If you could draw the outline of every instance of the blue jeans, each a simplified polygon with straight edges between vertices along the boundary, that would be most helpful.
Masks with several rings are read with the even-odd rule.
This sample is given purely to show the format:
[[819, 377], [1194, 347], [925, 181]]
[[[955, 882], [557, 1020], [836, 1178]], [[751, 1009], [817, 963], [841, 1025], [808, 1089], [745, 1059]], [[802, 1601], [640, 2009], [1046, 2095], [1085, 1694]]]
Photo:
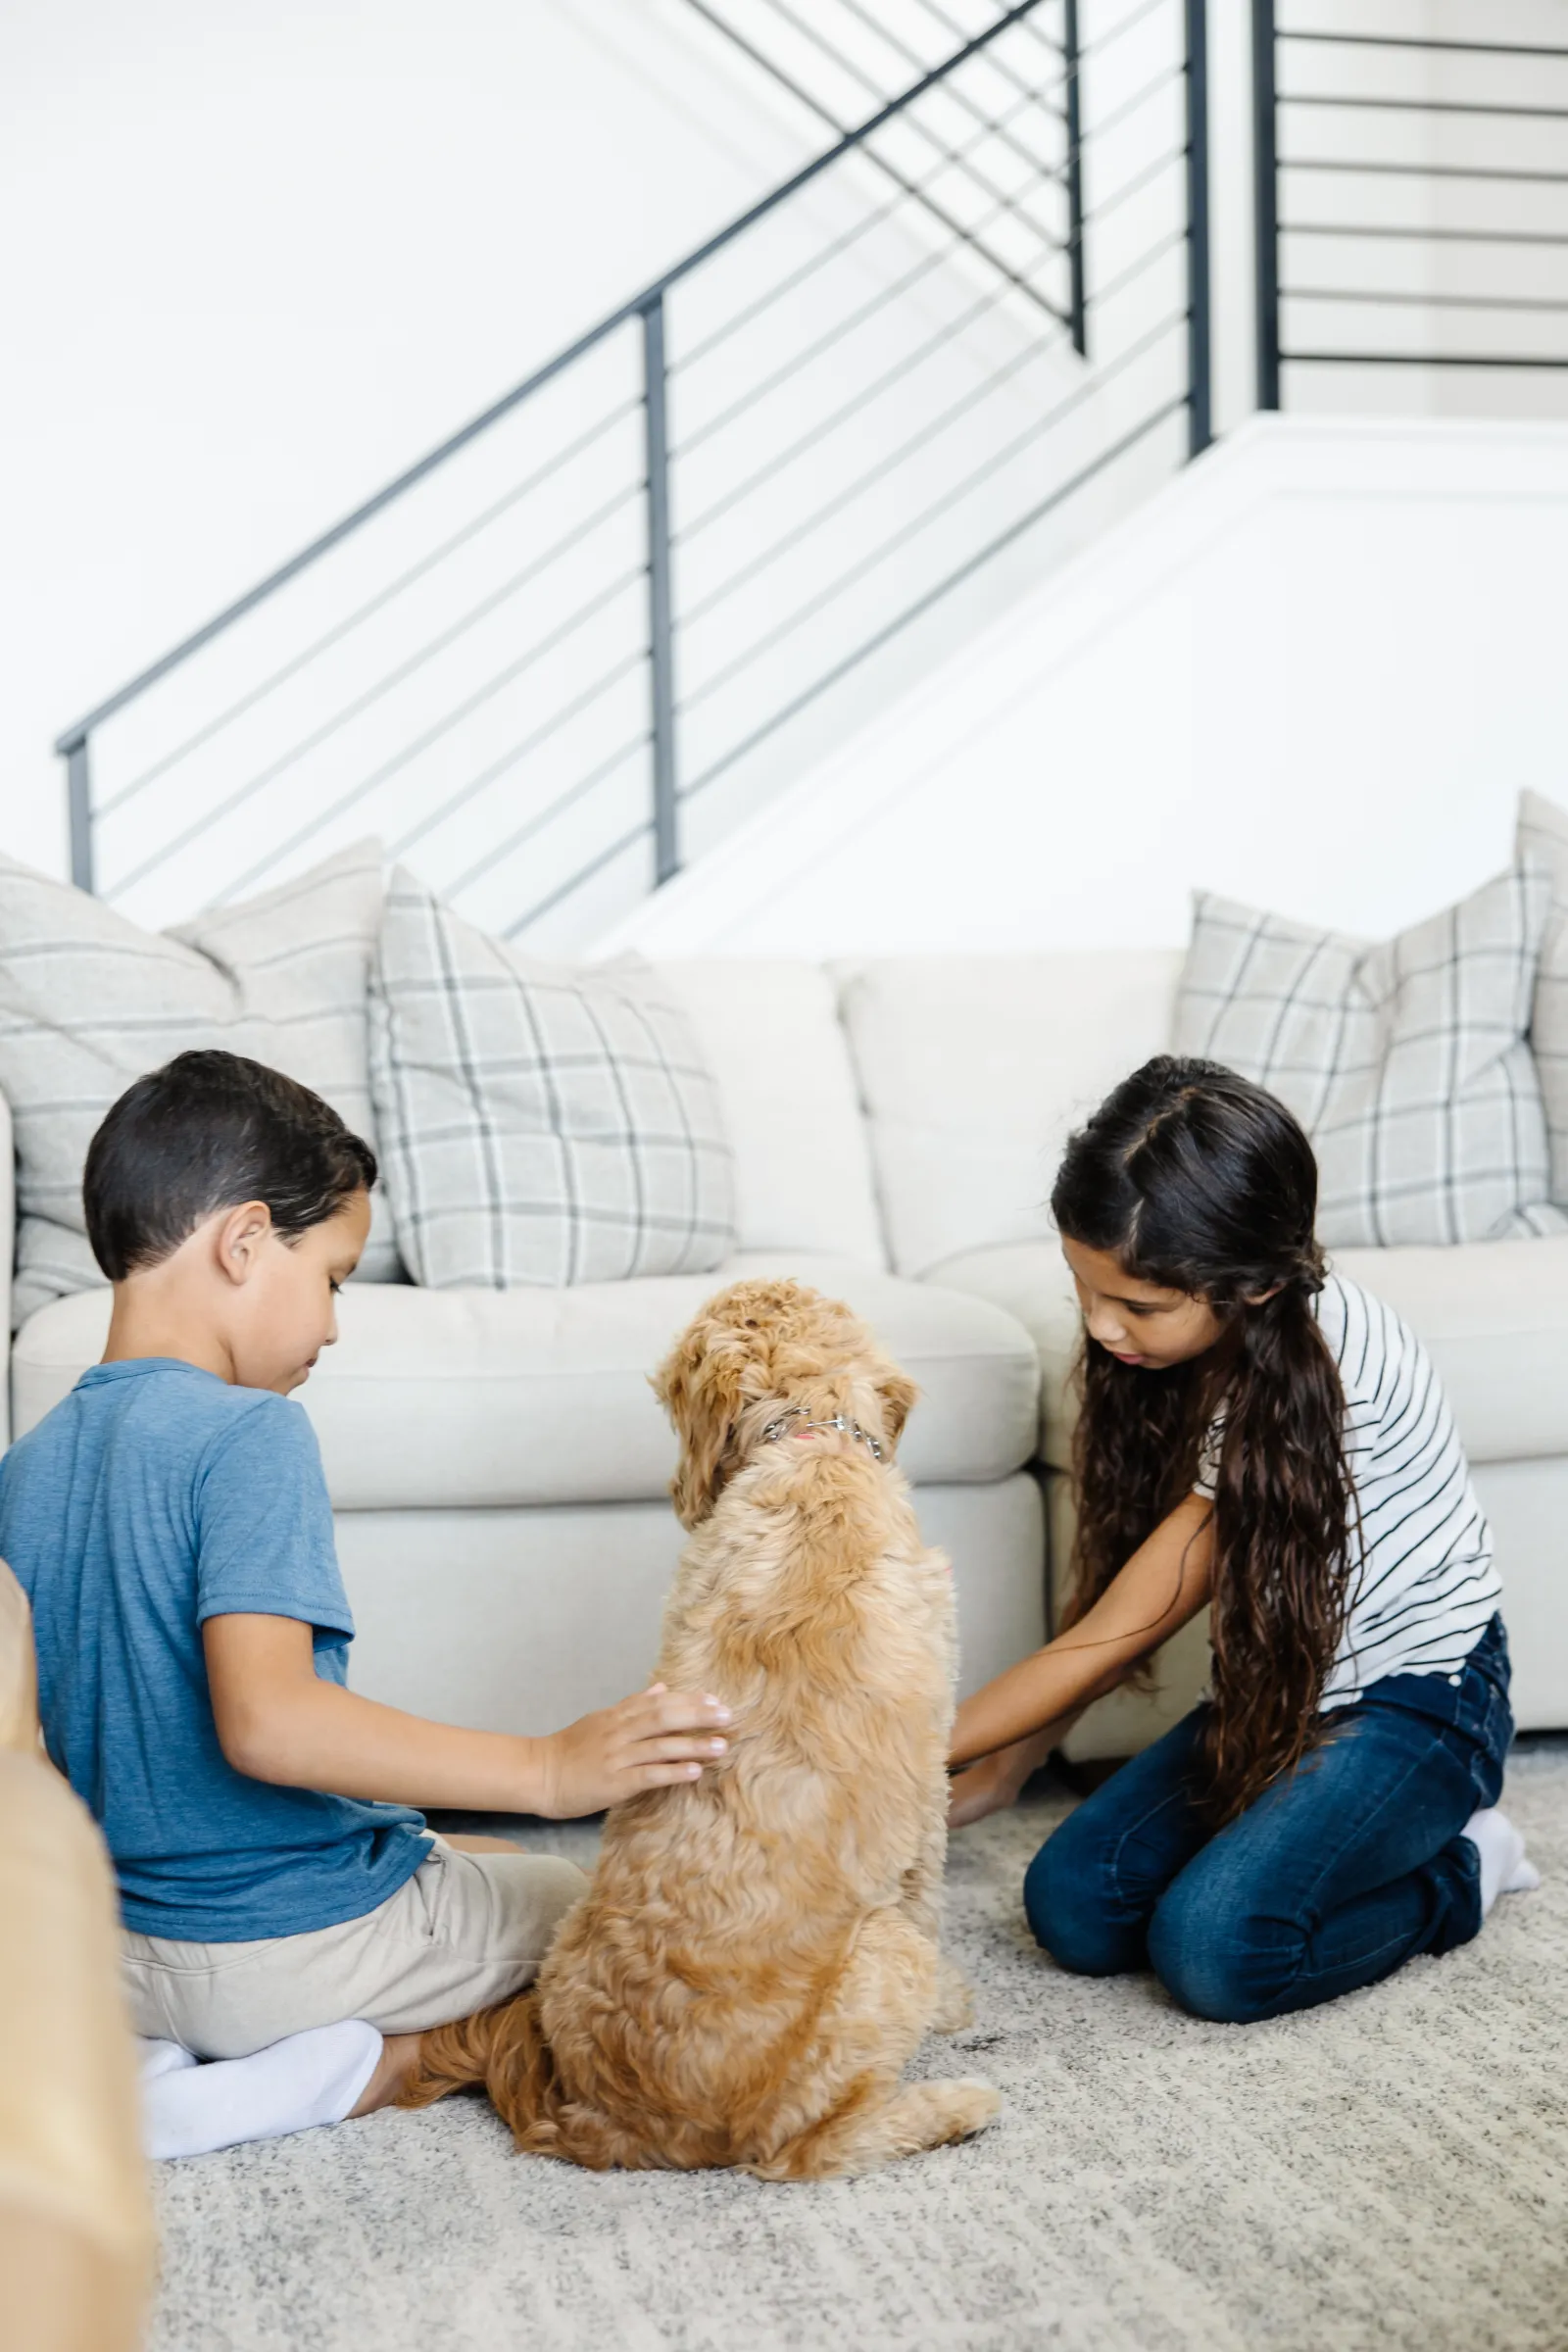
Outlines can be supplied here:
[[1106, 1976], [1151, 1966], [1179, 2005], [1201, 2018], [1243, 2024], [1308, 2007], [1388, 1976], [1413, 1953], [1443, 1953], [1473, 1938], [1481, 1925], [1479, 1855], [1460, 1830], [1474, 1809], [1496, 1802], [1512, 1730], [1507, 1644], [1500, 1617], [1494, 1619], [1459, 1676], [1399, 1675], [1370, 1686], [1357, 1703], [1333, 1716], [1325, 1741], [1216, 1835], [1196, 1802], [1195, 1752], [1206, 1710], [1202, 1705], [1091, 1794], [1040, 1849], [1025, 1878], [1025, 1910], [1036, 1938], [1065, 1969]]

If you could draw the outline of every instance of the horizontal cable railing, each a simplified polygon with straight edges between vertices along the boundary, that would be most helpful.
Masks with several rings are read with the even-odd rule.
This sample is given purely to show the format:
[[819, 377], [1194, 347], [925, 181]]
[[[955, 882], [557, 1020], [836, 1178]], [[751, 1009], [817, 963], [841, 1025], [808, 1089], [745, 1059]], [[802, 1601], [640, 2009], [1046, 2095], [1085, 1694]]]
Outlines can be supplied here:
[[1443, 37], [1413, 27], [1410, 10], [1380, 0], [1351, 9], [1329, 0], [1253, 0], [1254, 152], [1256, 157], [1258, 393], [1260, 407], [1279, 408], [1289, 375], [1297, 399], [1328, 369], [1357, 369], [1362, 399], [1383, 371], [1432, 370], [1452, 387], [1508, 378], [1556, 378], [1568, 414], [1568, 8], [1559, 0], [1473, 0], [1445, 10]]
[[[833, 0], [863, 42], [832, 87], [788, 65], [817, 116], [840, 133], [815, 162], [422, 459], [64, 734], [75, 879], [149, 921], [247, 896], [370, 831], [487, 927], [550, 950], [584, 945], [933, 662], [1048, 559], [1154, 483], [1208, 439], [1204, 84], [1201, 0], [908, 0], [947, 51], [937, 58], [859, 0]], [[821, 65], [825, 0], [764, 0]], [[857, 92], [866, 105], [848, 128], [837, 113]]]

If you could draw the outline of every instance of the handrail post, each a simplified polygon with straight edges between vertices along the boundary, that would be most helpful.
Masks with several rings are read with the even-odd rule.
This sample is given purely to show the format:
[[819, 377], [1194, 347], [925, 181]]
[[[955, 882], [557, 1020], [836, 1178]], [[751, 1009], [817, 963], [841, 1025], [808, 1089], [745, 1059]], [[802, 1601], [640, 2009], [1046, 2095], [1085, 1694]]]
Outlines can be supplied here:
[[93, 823], [90, 787], [89, 737], [82, 735], [65, 746], [72, 879], [74, 886], [90, 894], [95, 890]]
[[653, 804], [656, 883], [662, 885], [679, 871], [670, 540], [667, 389], [663, 294], [660, 291], [642, 309], [643, 334]]
[[1276, 43], [1274, 0], [1252, 0], [1251, 16], [1255, 272], [1256, 401], [1260, 411], [1278, 411], [1281, 405]]
[[1210, 253], [1208, 207], [1208, 138], [1206, 11], [1205, 0], [1185, 0], [1186, 37], [1185, 63], [1189, 385], [1189, 458], [1200, 454], [1212, 440]]
[[1087, 358], [1087, 324], [1082, 171], [1081, 55], [1078, 19], [1078, 0], [1064, 0], [1063, 63], [1065, 78], [1067, 157], [1066, 179], [1069, 220], [1070, 317], [1073, 347], [1080, 356]]

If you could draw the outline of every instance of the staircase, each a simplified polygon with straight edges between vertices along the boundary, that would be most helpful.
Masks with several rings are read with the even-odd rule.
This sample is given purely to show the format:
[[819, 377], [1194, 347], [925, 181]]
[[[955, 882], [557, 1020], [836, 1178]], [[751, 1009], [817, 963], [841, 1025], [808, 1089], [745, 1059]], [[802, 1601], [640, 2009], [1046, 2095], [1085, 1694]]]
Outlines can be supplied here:
[[255, 893], [370, 831], [484, 926], [550, 953], [587, 946], [916, 681], [1052, 566], [1180, 466], [1208, 437], [1205, 85], [1202, 0], [909, 0], [926, 37], [908, 38], [909, 11], [821, 0], [809, 16], [768, 4], [795, 49], [733, 10], [688, 0], [821, 126], [826, 144], [807, 168], [491, 406], [64, 733], [75, 879], [150, 923]]

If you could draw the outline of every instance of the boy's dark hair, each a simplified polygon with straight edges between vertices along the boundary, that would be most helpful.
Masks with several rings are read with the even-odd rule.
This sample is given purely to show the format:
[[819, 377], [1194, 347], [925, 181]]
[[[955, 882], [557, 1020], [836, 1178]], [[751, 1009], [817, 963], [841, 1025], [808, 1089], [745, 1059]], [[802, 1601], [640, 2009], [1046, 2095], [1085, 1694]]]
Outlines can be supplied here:
[[372, 1186], [378, 1170], [375, 1155], [325, 1102], [305, 1086], [254, 1060], [223, 1051], [191, 1051], [133, 1083], [111, 1108], [92, 1139], [84, 1166], [83, 1195], [87, 1234], [100, 1269], [114, 1282], [169, 1257], [209, 1215], [253, 1200], [266, 1203], [279, 1236], [290, 1241], [333, 1215], [357, 1191]]

